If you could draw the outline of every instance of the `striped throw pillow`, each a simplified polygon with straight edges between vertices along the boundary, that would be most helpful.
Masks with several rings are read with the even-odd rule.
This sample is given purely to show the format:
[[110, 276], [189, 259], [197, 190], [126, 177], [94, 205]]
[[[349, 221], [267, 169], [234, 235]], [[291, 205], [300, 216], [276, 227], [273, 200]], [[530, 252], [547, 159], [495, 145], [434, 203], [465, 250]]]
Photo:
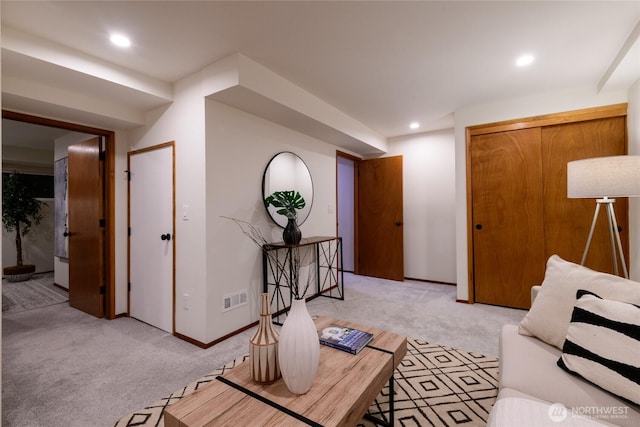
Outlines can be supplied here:
[[607, 391], [635, 403], [640, 405], [640, 306], [628, 303], [603, 299], [593, 293], [579, 289], [563, 349], [563, 353], [557, 363], [562, 369], [580, 376]]

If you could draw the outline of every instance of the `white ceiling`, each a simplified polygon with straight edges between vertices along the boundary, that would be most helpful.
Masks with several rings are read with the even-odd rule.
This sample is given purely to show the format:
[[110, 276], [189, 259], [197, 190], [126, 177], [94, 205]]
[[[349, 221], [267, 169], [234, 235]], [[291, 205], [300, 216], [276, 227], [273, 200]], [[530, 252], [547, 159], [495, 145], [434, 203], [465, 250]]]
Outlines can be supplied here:
[[[377, 1], [257, 1], [137, 1], [50, 1], [1, 1], [2, 34], [13, 29], [70, 52], [80, 52], [125, 74], [168, 85], [236, 52], [244, 54], [330, 104], [384, 136], [389, 137], [453, 126], [453, 112], [461, 107], [561, 90], [592, 88], [594, 92], [625, 89], [640, 76], [640, 51], [639, 44], [640, 1], [499, 1], [495, 2]], [[136, 108], [152, 108], [163, 102], [160, 97], [147, 95], [80, 74], [70, 65], [41, 63], [3, 48], [2, 55], [2, 79], [12, 76], [39, 80], [63, 89], [81, 86], [83, 91], [111, 102], [133, 102]], [[133, 47], [126, 52], [109, 44], [108, 35], [117, 30], [132, 37]], [[523, 70], [514, 66], [517, 55], [530, 52], [537, 58], [531, 66]], [[407, 127], [411, 121], [420, 121], [424, 126], [415, 132]]]
[[53, 151], [53, 141], [58, 138], [71, 132], [67, 130], [54, 128], [16, 121], [4, 119], [2, 121], [2, 146], [12, 146], [31, 149]]

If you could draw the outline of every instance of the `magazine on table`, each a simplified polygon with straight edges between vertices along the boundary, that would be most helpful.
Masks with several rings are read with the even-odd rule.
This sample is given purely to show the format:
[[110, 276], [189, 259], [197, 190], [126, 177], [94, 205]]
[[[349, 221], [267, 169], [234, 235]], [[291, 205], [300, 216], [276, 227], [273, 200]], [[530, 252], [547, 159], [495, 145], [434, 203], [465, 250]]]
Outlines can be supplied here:
[[373, 334], [358, 329], [350, 328], [335, 324], [333, 324], [319, 332], [320, 343], [324, 345], [355, 354], [359, 353], [365, 346], [371, 342], [373, 338]]

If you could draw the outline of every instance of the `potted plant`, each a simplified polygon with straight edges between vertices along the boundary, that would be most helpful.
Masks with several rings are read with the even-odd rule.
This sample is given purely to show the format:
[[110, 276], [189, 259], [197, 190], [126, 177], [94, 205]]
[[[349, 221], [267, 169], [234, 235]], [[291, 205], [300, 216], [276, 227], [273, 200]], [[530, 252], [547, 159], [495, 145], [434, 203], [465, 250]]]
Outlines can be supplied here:
[[33, 190], [28, 184], [23, 175], [16, 171], [12, 171], [3, 183], [2, 212], [2, 218], [3, 224], [8, 233], [15, 230], [16, 235], [15, 239], [16, 247], [16, 265], [3, 268], [3, 272], [6, 278], [10, 281], [18, 281], [27, 280], [32, 276], [35, 271], [35, 265], [29, 264], [23, 264], [22, 239], [31, 229], [32, 225], [39, 224], [42, 219], [40, 212], [43, 202], [35, 198]]
[[286, 244], [296, 244], [300, 242], [301, 238], [301, 232], [297, 224], [297, 211], [304, 208], [306, 204], [303, 196], [297, 191], [290, 190], [292, 191], [277, 191], [273, 193], [264, 200], [265, 206], [267, 208], [271, 205], [279, 209], [275, 212], [288, 218], [287, 225], [283, 232], [283, 239]]

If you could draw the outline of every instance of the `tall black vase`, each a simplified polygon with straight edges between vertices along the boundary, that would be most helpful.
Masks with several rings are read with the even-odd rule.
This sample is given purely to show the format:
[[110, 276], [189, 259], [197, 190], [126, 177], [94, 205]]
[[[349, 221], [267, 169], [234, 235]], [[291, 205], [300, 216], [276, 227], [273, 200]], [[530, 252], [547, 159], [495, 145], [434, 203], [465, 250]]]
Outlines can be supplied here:
[[287, 244], [297, 244], [300, 242], [302, 235], [301, 231], [299, 228], [295, 219], [289, 218], [286, 226], [283, 232], [283, 241]]

